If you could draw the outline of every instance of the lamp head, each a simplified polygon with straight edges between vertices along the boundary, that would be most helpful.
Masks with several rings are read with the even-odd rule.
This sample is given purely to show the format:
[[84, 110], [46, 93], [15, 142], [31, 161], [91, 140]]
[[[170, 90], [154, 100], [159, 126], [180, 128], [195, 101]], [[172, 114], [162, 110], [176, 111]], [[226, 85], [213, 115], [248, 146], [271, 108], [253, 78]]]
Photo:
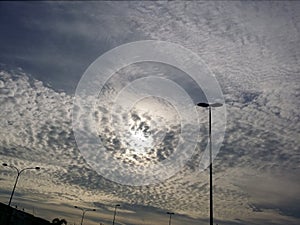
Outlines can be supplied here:
[[206, 107], [210, 107], [214, 108], [223, 106], [223, 104], [221, 103], [215, 102], [217, 103], [209, 103], [211, 104], [207, 103], [199, 102], [201, 103], [197, 103], [197, 106], [203, 107], [208, 108]]
[[204, 107], [209, 107], [209, 104], [208, 103], [204, 103], [200, 102], [201, 103], [197, 103], [197, 106]]
[[6, 163], [1, 164], [4, 166], [8, 166], [8, 164]]
[[36, 170], [40, 170], [40, 167], [35, 167]]

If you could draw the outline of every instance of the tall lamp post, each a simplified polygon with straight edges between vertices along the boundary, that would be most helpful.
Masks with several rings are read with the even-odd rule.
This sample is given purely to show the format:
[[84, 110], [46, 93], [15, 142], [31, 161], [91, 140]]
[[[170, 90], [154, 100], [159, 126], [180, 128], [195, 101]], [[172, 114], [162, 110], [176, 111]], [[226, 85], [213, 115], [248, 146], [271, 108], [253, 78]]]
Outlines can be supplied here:
[[87, 211], [96, 211], [96, 209], [90, 209], [82, 208], [77, 206], [73, 206], [76, 208], [82, 210], [82, 216], [81, 221], [81, 225], [83, 225], [83, 222], [85, 214]]
[[120, 204], [116, 204], [115, 206], [114, 213], [113, 220], [112, 224], [114, 225], [115, 224], [115, 220], [117, 209], [117, 207], [120, 207]]
[[171, 219], [173, 214], [174, 216], [174, 213], [172, 212], [167, 212], [166, 214], [170, 215], [169, 216], [169, 225], [171, 225]]
[[207, 108], [209, 109], [209, 149], [210, 175], [210, 225], [213, 225], [213, 193], [212, 186], [213, 188], [212, 171], [212, 146], [211, 129], [211, 113], [212, 115], [211, 110], [213, 108], [224, 106], [223, 105], [222, 103], [197, 103], [197, 106]]
[[32, 167], [22, 169], [20, 170], [16, 167], [12, 165], [8, 165], [7, 163], [4, 163], [1, 165], [13, 168], [17, 171], [17, 176], [15, 182], [10, 198], [8, 205], [10, 206], [11, 204], [12, 199], [15, 191], [15, 189], [17, 185], [18, 180], [21, 173], [26, 170], [34, 170], [32, 169], [39, 170], [40, 168], [41, 167], [36, 167], [30, 168]]

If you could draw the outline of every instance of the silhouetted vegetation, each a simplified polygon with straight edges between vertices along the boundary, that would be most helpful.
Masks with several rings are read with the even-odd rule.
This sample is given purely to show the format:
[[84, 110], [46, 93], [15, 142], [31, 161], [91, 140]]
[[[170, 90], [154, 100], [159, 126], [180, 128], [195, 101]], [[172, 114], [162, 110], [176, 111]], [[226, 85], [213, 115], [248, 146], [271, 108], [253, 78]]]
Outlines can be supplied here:
[[52, 220], [52, 224], [61, 225], [67, 225], [67, 221], [65, 219], [61, 219], [61, 220], [58, 218], [56, 218]]

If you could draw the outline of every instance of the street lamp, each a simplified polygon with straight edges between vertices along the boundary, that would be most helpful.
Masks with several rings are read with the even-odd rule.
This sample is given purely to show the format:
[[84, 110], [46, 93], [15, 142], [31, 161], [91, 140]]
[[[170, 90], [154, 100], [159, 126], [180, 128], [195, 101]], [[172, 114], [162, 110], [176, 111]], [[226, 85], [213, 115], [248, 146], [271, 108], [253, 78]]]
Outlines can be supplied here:
[[116, 204], [115, 206], [114, 213], [113, 220], [112, 224], [114, 225], [115, 224], [115, 220], [117, 209], [117, 207], [120, 207], [120, 204]]
[[209, 150], [210, 168], [210, 225], [213, 225], [213, 192], [212, 187], [213, 183], [212, 178], [212, 147], [211, 130], [211, 108], [215, 108], [223, 106], [223, 104], [221, 103], [198, 103], [197, 106], [207, 108], [209, 109]]
[[4, 163], [1, 165], [13, 168], [17, 171], [17, 176], [15, 182], [10, 198], [8, 206], [9, 205], [10, 207], [12, 199], [15, 191], [15, 189], [17, 185], [18, 180], [21, 173], [26, 170], [30, 170], [32, 169], [39, 170], [40, 168], [41, 167], [25, 168], [20, 170], [16, 167], [12, 165], [8, 165], [7, 163]]
[[87, 211], [96, 211], [96, 209], [92, 209], [82, 208], [77, 206], [73, 206], [76, 208], [82, 210], [82, 216], [81, 221], [81, 225], [83, 225], [83, 222], [85, 214]]
[[174, 213], [172, 212], [167, 212], [166, 214], [170, 215], [169, 216], [169, 225], [171, 225], [171, 218], [173, 214], [174, 216]]

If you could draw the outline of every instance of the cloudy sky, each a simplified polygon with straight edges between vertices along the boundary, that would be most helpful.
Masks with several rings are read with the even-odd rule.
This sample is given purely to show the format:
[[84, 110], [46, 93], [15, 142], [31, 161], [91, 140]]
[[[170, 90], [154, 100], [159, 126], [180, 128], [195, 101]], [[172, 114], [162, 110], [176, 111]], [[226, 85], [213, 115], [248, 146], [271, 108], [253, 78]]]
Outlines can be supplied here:
[[[295, 225], [300, 223], [300, 153], [299, 101], [300, 81], [300, 2], [292, 1], [226, 1], [149, 2], [1, 2], [0, 7], [0, 116], [0, 161], [21, 168], [40, 166], [40, 171], [28, 170], [21, 175], [12, 204], [38, 216], [51, 220], [56, 217], [64, 218], [71, 224], [79, 224], [81, 213], [74, 205], [98, 210], [86, 214], [85, 224], [111, 224], [115, 204], [121, 204], [117, 216], [116, 225], [160, 225], [168, 223], [167, 211], [175, 212], [171, 224], [178, 225], [209, 224], [209, 172], [206, 168], [205, 158], [208, 136], [208, 110], [194, 107], [197, 102], [209, 99], [206, 92], [220, 88], [225, 105], [219, 109], [212, 109], [215, 143], [222, 142], [222, 146], [214, 145], [214, 207], [215, 223], [222, 224], [272, 225], [277, 224]], [[144, 55], [148, 57], [158, 49], [159, 53], [152, 54], [158, 58], [161, 53], [166, 55], [166, 61], [172, 57], [191, 69], [193, 57], [199, 57], [199, 74], [194, 77], [185, 70], [158, 60], [133, 63], [119, 68], [106, 79], [103, 71], [117, 61]], [[116, 54], [103, 64], [97, 58], [126, 43], [153, 39], [159, 43], [169, 42], [178, 47], [170, 49], [136, 47], [131, 51]], [[12, 168], [0, 166], [0, 201], [7, 204], [16, 174]], [[95, 73], [91, 83], [84, 82], [84, 77]], [[225, 127], [224, 119], [227, 124], [223, 140], [219, 125]], [[191, 58], [184, 56], [183, 49], [193, 52]], [[87, 117], [81, 112], [85, 110], [91, 112]], [[211, 86], [210, 80], [215, 80], [215, 85]], [[226, 118], [221, 116], [226, 112]]]

